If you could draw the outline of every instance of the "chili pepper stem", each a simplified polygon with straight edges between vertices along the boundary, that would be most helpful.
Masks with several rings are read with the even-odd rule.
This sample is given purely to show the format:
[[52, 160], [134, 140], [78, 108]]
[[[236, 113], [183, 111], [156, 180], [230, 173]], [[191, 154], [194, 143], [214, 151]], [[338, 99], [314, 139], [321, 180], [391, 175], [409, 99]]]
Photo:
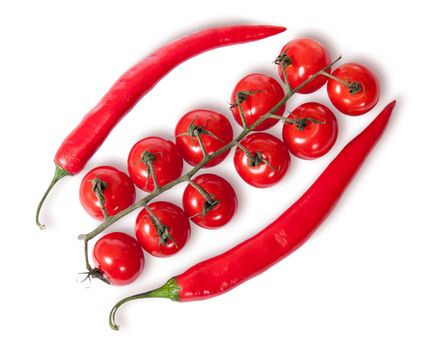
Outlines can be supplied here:
[[[261, 117], [251, 125], [247, 126], [231, 141], [210, 155], [204, 154], [203, 159], [193, 168], [187, 173], [165, 185], [157, 188], [145, 197], [116, 214], [109, 217], [91, 232], [79, 235], [77, 239], [89, 241], [101, 233], [112, 224], [133, 211], [144, 206], [146, 204], [162, 193], [183, 182], [189, 181], [194, 175], [210, 161], [235, 146], [239, 144], [242, 139], [267, 119], [273, 117], [275, 112], [283, 105], [287, 102], [287, 100], [291, 97], [307, 84], [318, 76], [324, 71], [333, 65], [341, 59], [341, 56], [340, 56], [321, 70], [315, 73], [294, 89], [293, 89], [288, 93], [266, 114]], [[198, 139], [203, 146], [202, 140], [199, 136]]]
[[116, 314], [118, 310], [121, 306], [127, 302], [134, 300], [146, 298], [165, 298], [170, 299], [174, 301], [179, 301], [179, 295], [180, 289], [177, 283], [176, 278], [171, 278], [162, 286], [156, 289], [146, 292], [137, 294], [123, 299], [116, 303], [110, 312], [109, 317], [109, 324], [112, 329], [117, 331], [119, 328], [115, 321]]
[[72, 175], [64, 169], [56, 164], [55, 172], [52, 180], [46, 191], [40, 201], [37, 208], [36, 213], [36, 225], [42, 230], [46, 228], [46, 226], [45, 225], [40, 223], [40, 213], [43, 205], [47, 197], [51, 190], [59, 180], [66, 176]]

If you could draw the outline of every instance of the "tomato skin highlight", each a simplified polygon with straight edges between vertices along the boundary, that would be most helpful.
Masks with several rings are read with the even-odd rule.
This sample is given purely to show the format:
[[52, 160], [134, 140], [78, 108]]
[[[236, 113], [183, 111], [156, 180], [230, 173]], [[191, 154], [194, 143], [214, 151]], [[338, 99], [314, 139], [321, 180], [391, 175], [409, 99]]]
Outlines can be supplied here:
[[307, 123], [303, 130], [299, 130], [295, 124], [291, 124], [285, 123], [282, 132], [283, 139], [290, 152], [297, 157], [308, 160], [317, 158], [323, 156], [332, 148], [336, 141], [338, 133], [337, 119], [333, 113], [329, 108], [322, 104], [314, 102], [308, 102], [297, 107], [289, 118], [293, 120], [294, 116], [301, 118], [312, 118], [324, 122], [323, 124], [315, 123], [311, 121], [307, 121]]
[[[325, 67], [330, 64], [330, 57], [327, 50], [319, 41], [309, 38], [299, 38], [289, 42], [281, 49], [281, 55], [284, 54], [289, 58], [290, 62], [285, 69], [291, 89], [294, 89], [311, 76]], [[311, 93], [317, 90], [325, 84], [328, 78], [324, 76], [320, 75], [303, 87], [298, 92], [302, 94], [306, 94]], [[285, 81], [283, 74], [283, 67], [278, 64], [278, 69], [279, 75], [282, 81]], [[330, 68], [325, 71], [330, 72]]]
[[[188, 129], [192, 124], [197, 127], [202, 128], [210, 132], [217, 137], [217, 139], [205, 133], [200, 134], [207, 153], [210, 155], [228, 143], [233, 139], [233, 130], [231, 125], [227, 118], [222, 114], [212, 110], [206, 109], [195, 109], [182, 116], [178, 122], [175, 129], [176, 144], [185, 161], [195, 167], [203, 158], [203, 154], [197, 137], [192, 137], [188, 134]], [[209, 167], [214, 166], [222, 162], [229, 154], [229, 150], [208, 162], [204, 167]]]
[[145, 261], [143, 252], [138, 242], [133, 237], [121, 232], [112, 232], [105, 235], [96, 242], [93, 251], [93, 259], [96, 266], [113, 285], [121, 286], [129, 284], [136, 280], [143, 270]]
[[264, 162], [258, 165], [251, 165], [251, 160], [241, 148], [237, 147], [234, 156], [234, 163], [236, 170], [242, 179], [249, 184], [255, 187], [262, 188], [273, 186], [283, 178], [290, 166], [291, 161], [288, 149], [282, 141], [276, 137], [270, 134], [262, 132], [249, 134], [241, 141], [241, 145], [245, 147], [252, 155], [256, 155], [257, 152], [261, 153], [263, 157], [268, 163]]
[[134, 185], [128, 175], [112, 166], [101, 166], [93, 169], [85, 175], [81, 182], [79, 193], [80, 202], [88, 214], [94, 218], [101, 221], [104, 220], [104, 216], [101, 207], [100, 203], [93, 189], [92, 180], [97, 177], [106, 183], [106, 188], [103, 192], [103, 194], [105, 201], [104, 205], [109, 215], [114, 215], [126, 208], [134, 203], [136, 194]]
[[357, 82], [361, 85], [361, 91], [351, 94], [348, 87], [333, 79], [329, 79], [327, 86], [327, 92], [330, 100], [335, 107], [342, 113], [352, 116], [359, 116], [371, 110], [378, 102], [380, 95], [380, 89], [379, 82], [375, 75], [366, 67], [360, 64], [354, 63], [346, 63], [337, 68], [332, 74], [339, 79], [350, 83]]
[[128, 170], [132, 180], [137, 187], [147, 192], [153, 191], [155, 187], [154, 182], [147, 164], [141, 160], [142, 154], [147, 151], [152, 153], [156, 159], [152, 162], [154, 169], [158, 185], [163, 186], [179, 177], [182, 173], [183, 167], [183, 161], [180, 153], [174, 143], [159, 137], [147, 137], [137, 142], [132, 148], [128, 157]]
[[[262, 116], [271, 110], [284, 96], [284, 91], [280, 84], [273, 78], [264, 74], [259, 74], [255, 73], [246, 76], [238, 82], [233, 91], [231, 97], [232, 113], [237, 123], [241, 126], [243, 126], [238, 106], [235, 106], [236, 103], [237, 93], [241, 91], [254, 91], [256, 92], [248, 96], [246, 100], [241, 103], [241, 107], [248, 127]], [[278, 123], [278, 120], [269, 118], [255, 128], [256, 131], [260, 131], [268, 129]], [[285, 109], [285, 105], [282, 105], [274, 114], [282, 116]]]
[[213, 196], [215, 200], [220, 201], [211, 210], [207, 211], [205, 215], [201, 215], [206, 199], [194, 188], [189, 184], [185, 189], [182, 200], [184, 210], [192, 222], [204, 228], [211, 229], [219, 228], [228, 223], [236, 213], [238, 204], [237, 196], [234, 189], [228, 181], [221, 177], [214, 174], [207, 173], [200, 175], [193, 179], [193, 182], [200, 186], [207, 192]]
[[135, 229], [137, 239], [143, 249], [152, 255], [158, 257], [166, 257], [175, 254], [183, 248], [189, 239], [191, 231], [189, 221], [184, 211], [177, 206], [169, 202], [160, 201], [151, 203], [149, 205], [150, 210], [155, 214], [163, 225], [167, 227], [173, 240], [169, 239], [167, 240], [166, 245], [159, 244], [159, 238], [157, 230], [146, 209], [143, 209], [139, 214], [136, 220]]

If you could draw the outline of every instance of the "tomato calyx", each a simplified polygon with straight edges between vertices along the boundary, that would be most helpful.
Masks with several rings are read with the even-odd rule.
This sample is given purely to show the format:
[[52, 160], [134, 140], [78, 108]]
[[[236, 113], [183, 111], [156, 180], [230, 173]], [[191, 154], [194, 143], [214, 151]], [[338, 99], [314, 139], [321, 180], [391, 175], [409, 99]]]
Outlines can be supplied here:
[[237, 107], [240, 116], [242, 127], [245, 129], [249, 128], [248, 127], [244, 113], [241, 104], [246, 101], [249, 97], [250, 96], [260, 92], [264, 92], [264, 90], [241, 90], [243, 91], [238, 91], [236, 94], [235, 103], [230, 104], [230, 109]]
[[276, 171], [276, 169], [269, 163], [267, 159], [265, 159], [263, 154], [260, 152], [256, 152], [253, 154], [249, 153], [250, 155], [251, 156], [247, 155], [249, 159], [249, 165], [253, 167], [259, 166], [259, 165], [263, 164], [263, 163], [267, 165], [271, 170]]
[[149, 163], [153, 162], [157, 159], [155, 154], [151, 152], [146, 150], [141, 155], [141, 160], [139, 161], [143, 162], [148, 165]]
[[186, 132], [180, 134], [177, 136], [189, 136], [192, 141], [194, 137], [200, 139], [200, 135], [204, 134], [209, 136], [223, 143], [224, 141], [213, 133], [205, 128], [207, 124], [208, 120], [207, 119], [204, 125], [200, 125], [196, 124], [196, 120], [198, 119], [199, 115], [198, 113], [189, 125]]
[[277, 57], [274, 62], [274, 64], [279, 65], [283, 68], [285, 68], [291, 65], [292, 65], [292, 59], [285, 53], [287, 52], [284, 52], [277, 56]]
[[98, 268], [91, 268], [86, 272], [80, 273], [86, 275], [84, 279], [80, 282], [82, 283], [86, 281], [87, 280], [92, 281], [90, 280], [96, 278], [107, 284], [113, 284], [108, 280], [110, 279], [106, 278], [102, 271]]
[[293, 118], [285, 118], [287, 119], [283, 122], [287, 124], [295, 125], [298, 130], [303, 131], [308, 124], [308, 122], [310, 122], [318, 124], [326, 124], [326, 122], [313, 118], [310, 117], [300, 118], [296, 116], [293, 116]]
[[264, 92], [264, 90], [246, 90], [242, 91], [238, 91], [236, 94], [236, 102], [230, 104], [230, 109], [232, 109], [236, 107], [239, 107], [242, 103], [246, 101], [250, 95], [253, 95], [257, 93]]
[[169, 227], [165, 226], [161, 221], [147, 205], [144, 206], [144, 207], [149, 215], [148, 216], [156, 229], [157, 234], [159, 239], [158, 244], [158, 249], [160, 252], [160, 247], [161, 245], [165, 246], [167, 245], [169, 240], [171, 240], [177, 249], [178, 245], [172, 236], [169, 231]]
[[203, 208], [201, 216], [204, 217], [205, 217], [207, 213], [216, 207], [220, 202], [219, 200], [214, 200], [214, 199], [210, 202], [206, 201], [203, 206]]
[[92, 190], [95, 194], [99, 202], [102, 212], [104, 216], [104, 219], [106, 219], [110, 216], [107, 211], [105, 205], [105, 198], [104, 194], [103, 194], [107, 187], [107, 183], [99, 178], [97, 175], [92, 181]]
[[208, 121], [207, 119], [203, 125], [196, 124], [196, 120], [199, 118], [199, 114], [197, 114], [188, 126], [186, 132], [182, 133], [176, 136], [189, 136], [192, 143], [195, 137], [198, 141], [202, 153], [203, 159], [207, 159], [208, 153], [201, 135], [206, 135], [218, 141], [224, 145], [224, 140], [223, 140], [217, 136], [212, 132], [206, 128]]
[[195, 182], [191, 180], [190, 179], [189, 184], [203, 196], [205, 200], [201, 212], [194, 214], [191, 218], [199, 215], [203, 218], [205, 217], [207, 213], [216, 207], [220, 202], [219, 200], [215, 199], [213, 195], [207, 191], [201, 186], [199, 185]]
[[165, 246], [168, 244], [168, 240], [171, 240], [177, 249], [178, 247], [178, 246], [176, 242], [173, 238], [171, 234], [169, 232], [169, 228], [166, 226], [164, 226], [160, 228], [156, 225], [154, 226], [156, 226], [159, 238], [158, 247], [158, 248], [160, 252], [160, 247], [161, 245]]
[[354, 95], [362, 91], [363, 90], [361, 85], [358, 81], [354, 81], [352, 82], [348, 80], [348, 81], [343, 80], [339, 78], [332, 74], [322, 71], [321, 74], [340, 83], [345, 86], [345, 88], [349, 89], [349, 91], [350, 95]]
[[[141, 155], [140, 162], [142, 162], [146, 164], [149, 172], [153, 180], [154, 186], [156, 190], [160, 187], [156, 178], [155, 170], [154, 169], [153, 162], [157, 159], [156, 154], [147, 150], [145, 150]], [[145, 188], [148, 188], [149, 180], [150, 176], [147, 176], [146, 179]]]
[[198, 212], [190, 217], [190, 219], [195, 218], [193, 217], [201, 216], [201, 218], [205, 218], [206, 215], [217, 206], [220, 202], [219, 200], [211, 200], [211, 202], [207, 201], [204, 202], [201, 212]]
[[355, 81], [353, 82], [348, 84], [348, 87], [350, 95], [354, 95], [359, 92], [362, 91], [362, 88], [359, 82]]
[[249, 165], [252, 167], [256, 167], [259, 166], [264, 163], [265, 164], [272, 170], [275, 171], [277, 170], [269, 163], [267, 159], [265, 159], [264, 154], [260, 152], [250, 152], [245, 146], [240, 143], [236, 144], [245, 154], [249, 161]]

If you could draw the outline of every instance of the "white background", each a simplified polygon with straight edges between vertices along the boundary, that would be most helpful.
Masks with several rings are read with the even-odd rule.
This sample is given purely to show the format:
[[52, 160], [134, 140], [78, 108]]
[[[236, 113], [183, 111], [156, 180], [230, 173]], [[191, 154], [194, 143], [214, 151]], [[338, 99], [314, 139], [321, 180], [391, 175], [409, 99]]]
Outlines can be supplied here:
[[[2, 1], [0, 7], [0, 58], [1, 226], [0, 257], [1, 279], [0, 348], [25, 348], [176, 349], [272, 348], [313, 349], [432, 349], [431, 161], [431, 77], [430, 13], [420, 2], [392, 3], [373, 1], [271, 1], [228, 1], [194, 2], [182, 0], [174, 3], [146, 1]], [[78, 187], [84, 172], [59, 184], [47, 202], [42, 217], [49, 229], [41, 233], [34, 225], [34, 208], [54, 172], [53, 156], [61, 141], [123, 71], [154, 49], [176, 37], [209, 26], [239, 23], [262, 23], [288, 26], [286, 33], [258, 42], [220, 49], [194, 58], [171, 73], [121, 122], [84, 170], [103, 164], [124, 168], [129, 148], [141, 137], [155, 135], [171, 138], [176, 121], [184, 112], [197, 107], [213, 107], [229, 115], [227, 102], [233, 86], [244, 75], [253, 72], [276, 74], [271, 62], [286, 42], [300, 36], [313, 36], [327, 45], [333, 57], [342, 54], [345, 61], [353, 60], [364, 63], [373, 69], [382, 82], [382, 97], [377, 107], [364, 117], [352, 118], [338, 114], [341, 134], [332, 152], [315, 162], [294, 159], [289, 173], [281, 184], [266, 190], [254, 189], [239, 180], [230, 158], [220, 167], [210, 170], [229, 179], [237, 190], [240, 204], [237, 216], [227, 227], [211, 232], [193, 227], [192, 239], [180, 254], [166, 260], [146, 256], [146, 268], [141, 278], [129, 287], [111, 287], [95, 281], [90, 285], [77, 283], [77, 273], [84, 270], [82, 247], [75, 237], [94, 228], [97, 222], [87, 216], [78, 202]], [[197, 262], [227, 249], [269, 224], [306, 189], [346, 142], [366, 126], [383, 106], [395, 97], [399, 102], [387, 132], [331, 216], [301, 249], [263, 274], [223, 296], [202, 302], [180, 304], [165, 300], [142, 300], [130, 304], [119, 311], [120, 332], [110, 331], [107, 321], [108, 310], [119, 298], [157, 286]], [[328, 103], [323, 89], [317, 94], [293, 98], [288, 109], [310, 99]], [[113, 229], [132, 233], [135, 214], [113, 226]], [[179, 187], [162, 197], [179, 204], [183, 187]], [[279, 136], [280, 125], [270, 131]]]

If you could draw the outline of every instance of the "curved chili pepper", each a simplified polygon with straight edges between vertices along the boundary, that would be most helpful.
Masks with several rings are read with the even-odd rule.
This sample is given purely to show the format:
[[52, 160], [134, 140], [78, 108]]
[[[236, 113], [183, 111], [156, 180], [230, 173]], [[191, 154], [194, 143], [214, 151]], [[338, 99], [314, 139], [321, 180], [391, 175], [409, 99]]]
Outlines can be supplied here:
[[52, 188], [64, 176], [78, 174], [104, 141], [114, 127], [132, 107], [166, 75], [179, 64], [203, 52], [220, 47], [259, 40], [286, 31], [285, 27], [262, 25], [239, 25], [202, 30], [172, 42], [157, 50], [124, 73], [114, 84], [100, 101], [83, 119], [80, 123], [65, 139], [55, 155], [56, 170], [52, 181], [41, 201], [37, 209], [36, 218], [37, 225], [44, 228], [39, 222], [39, 213], [45, 199]]
[[109, 320], [111, 328], [118, 330], [115, 320], [115, 313], [121, 305], [128, 301], [136, 299], [154, 297], [168, 298], [177, 301], [192, 301], [205, 299], [216, 296], [228, 291], [249, 279], [261, 273], [292, 252], [308, 239], [313, 232], [331, 211], [373, 147], [384, 131], [396, 102], [392, 101], [369, 126], [349, 143], [328, 166], [320, 176], [304, 194], [287, 210], [271, 224], [252, 237], [224, 253], [204, 261], [193, 266], [183, 273], [171, 279], [160, 288], [128, 297], [118, 302], [111, 311]]

